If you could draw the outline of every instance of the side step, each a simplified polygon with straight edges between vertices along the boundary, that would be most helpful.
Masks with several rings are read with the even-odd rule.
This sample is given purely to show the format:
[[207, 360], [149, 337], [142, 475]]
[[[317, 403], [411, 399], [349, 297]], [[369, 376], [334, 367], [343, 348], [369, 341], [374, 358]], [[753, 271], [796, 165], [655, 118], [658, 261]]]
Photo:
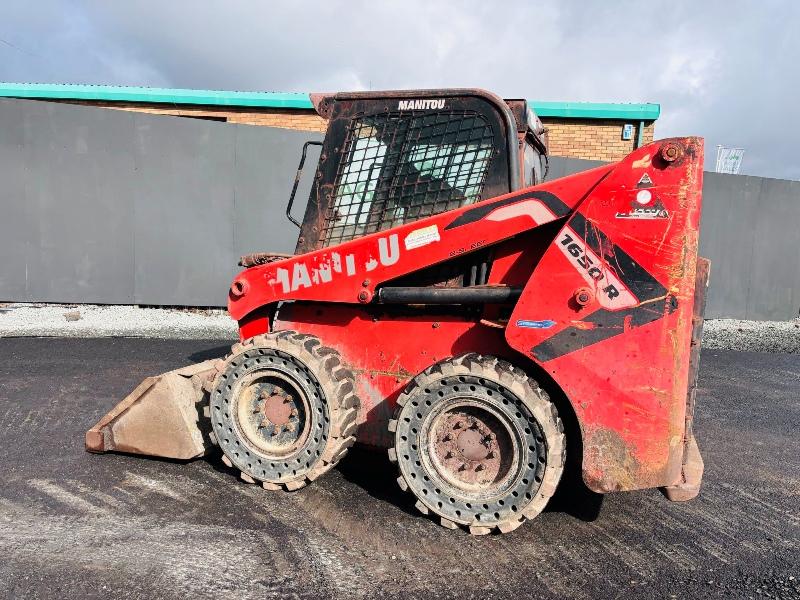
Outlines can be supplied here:
[[205, 454], [207, 444], [200, 426], [200, 402], [204, 397], [203, 384], [215, 374], [214, 360], [209, 360], [146, 379], [87, 432], [85, 444], [88, 451], [100, 453], [114, 451], [185, 460], [199, 457]]

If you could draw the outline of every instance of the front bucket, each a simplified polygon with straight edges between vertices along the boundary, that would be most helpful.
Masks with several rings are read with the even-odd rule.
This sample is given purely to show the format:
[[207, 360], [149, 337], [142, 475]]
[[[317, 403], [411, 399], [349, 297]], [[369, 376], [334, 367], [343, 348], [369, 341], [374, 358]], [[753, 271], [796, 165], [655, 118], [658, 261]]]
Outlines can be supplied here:
[[177, 459], [190, 459], [202, 456], [205, 452], [207, 444], [199, 425], [204, 383], [215, 374], [213, 359], [146, 379], [86, 433], [86, 449], [91, 452], [103, 452], [114, 451]]

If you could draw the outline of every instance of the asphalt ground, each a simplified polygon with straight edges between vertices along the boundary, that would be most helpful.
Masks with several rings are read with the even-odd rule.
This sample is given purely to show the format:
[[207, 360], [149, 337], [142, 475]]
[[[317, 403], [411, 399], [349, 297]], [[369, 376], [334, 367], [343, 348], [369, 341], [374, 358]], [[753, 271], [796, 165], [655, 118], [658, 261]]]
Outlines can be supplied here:
[[242, 482], [218, 460], [182, 463], [118, 455], [90, 455], [83, 450], [83, 433], [144, 377], [226, 352], [221, 341], [0, 338], [0, 596], [15, 598], [168, 598], [185, 597], [492, 598], [496, 597], [573, 598], [800, 598], [800, 359], [797, 355], [704, 351], [701, 369], [695, 431], [707, 465], [704, 486], [698, 499], [684, 504], [670, 503], [656, 490], [596, 496], [584, 493], [561, 493], [540, 517], [508, 535], [476, 537], [443, 528], [416, 513], [411, 498], [398, 490], [392, 465], [380, 454], [352, 451], [339, 467], [307, 488], [291, 494], [270, 492]]

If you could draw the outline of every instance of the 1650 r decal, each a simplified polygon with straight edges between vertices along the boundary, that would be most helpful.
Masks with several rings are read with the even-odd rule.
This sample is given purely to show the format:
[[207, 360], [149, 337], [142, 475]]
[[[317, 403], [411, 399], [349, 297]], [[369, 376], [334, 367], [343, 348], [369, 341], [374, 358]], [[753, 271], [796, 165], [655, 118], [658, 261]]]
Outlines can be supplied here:
[[587, 247], [583, 240], [567, 225], [558, 239], [557, 246], [576, 268], [587, 283], [598, 291], [597, 298], [602, 307], [613, 310], [625, 308], [638, 304], [638, 300], [617, 276], [612, 269], [602, 261], [592, 249]]

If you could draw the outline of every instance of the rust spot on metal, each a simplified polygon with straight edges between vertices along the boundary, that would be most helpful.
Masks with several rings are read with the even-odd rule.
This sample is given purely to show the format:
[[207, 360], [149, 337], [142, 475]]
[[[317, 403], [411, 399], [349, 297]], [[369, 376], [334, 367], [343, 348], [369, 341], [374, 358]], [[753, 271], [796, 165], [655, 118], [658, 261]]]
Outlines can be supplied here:
[[459, 487], [480, 486], [493, 484], [507, 476], [513, 460], [513, 443], [502, 425], [489, 412], [472, 409], [457, 409], [446, 414], [439, 418], [432, 432], [433, 450], [432, 456], [437, 470]]
[[393, 377], [399, 381], [407, 381], [414, 376], [400, 365], [397, 370], [392, 370], [393, 365], [391, 365], [389, 369], [385, 370], [379, 369], [363, 369], [351, 368], [354, 373], [365, 374], [373, 377], [376, 376], [382, 376]]
[[594, 298], [594, 292], [590, 288], [586, 287], [583, 287], [576, 289], [573, 295], [573, 299], [578, 306], [583, 307], [587, 306]]
[[694, 305], [692, 317], [692, 331], [690, 347], [688, 387], [685, 409], [685, 420], [683, 424], [683, 435], [681, 439], [682, 453], [679, 481], [675, 485], [662, 487], [661, 490], [670, 501], [685, 501], [694, 498], [699, 492], [704, 466], [693, 432], [693, 419], [695, 404], [706, 296], [710, 267], [710, 260], [698, 256], [696, 267]]
[[231, 284], [230, 293], [235, 297], [240, 297], [246, 294], [249, 288], [249, 283], [245, 280], [241, 280], [237, 279]]
[[596, 429], [586, 432], [584, 443], [584, 468], [583, 472], [584, 480], [588, 487], [594, 491], [601, 493], [638, 488], [643, 486], [639, 482], [641, 466], [635, 454], [635, 450], [627, 446], [618, 433], [609, 429]]
[[683, 154], [683, 148], [678, 144], [674, 142], [668, 142], [663, 144], [660, 150], [660, 154], [662, 159], [666, 162], [671, 163], [675, 161], [680, 158]]
[[291, 399], [281, 394], [275, 393], [264, 400], [261, 411], [266, 419], [271, 423], [280, 426], [288, 424], [294, 408]]
[[279, 253], [267, 253], [262, 252], [258, 253], [254, 253], [241, 256], [238, 265], [247, 268], [279, 261], [292, 257], [292, 255]]

